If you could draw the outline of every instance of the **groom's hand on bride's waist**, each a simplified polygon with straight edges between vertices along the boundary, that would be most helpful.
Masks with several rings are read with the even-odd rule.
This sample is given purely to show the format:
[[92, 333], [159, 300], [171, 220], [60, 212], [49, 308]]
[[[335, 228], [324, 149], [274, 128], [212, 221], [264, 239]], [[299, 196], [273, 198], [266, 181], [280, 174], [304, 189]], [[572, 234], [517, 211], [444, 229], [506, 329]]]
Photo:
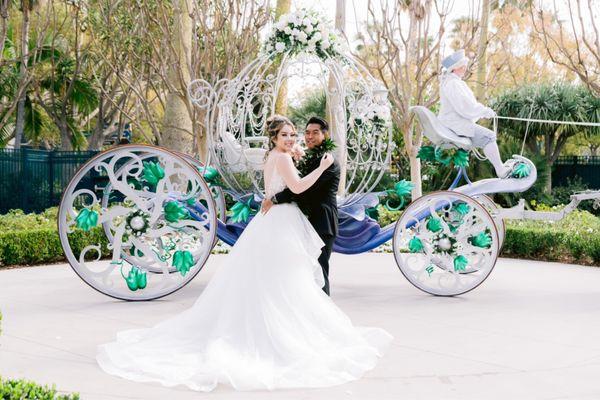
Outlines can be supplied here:
[[274, 204], [272, 200], [270, 199], [266, 199], [266, 198], [262, 201], [261, 206], [261, 212], [264, 214], [266, 214], [273, 205]]

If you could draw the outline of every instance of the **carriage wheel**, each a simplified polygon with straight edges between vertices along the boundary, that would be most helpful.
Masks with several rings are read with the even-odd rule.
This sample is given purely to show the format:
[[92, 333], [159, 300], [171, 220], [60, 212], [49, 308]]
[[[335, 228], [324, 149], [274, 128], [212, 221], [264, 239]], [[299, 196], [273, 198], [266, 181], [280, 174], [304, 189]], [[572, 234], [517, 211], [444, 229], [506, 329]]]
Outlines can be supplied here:
[[497, 215], [497, 211], [500, 207], [493, 200], [490, 196], [486, 195], [482, 195], [478, 196], [473, 196], [479, 203], [483, 205], [490, 214], [494, 220], [498, 232], [499, 242], [499, 253], [501, 253], [504, 244], [506, 232], [506, 227], [505, 222], [502, 218]]
[[452, 296], [466, 293], [481, 284], [491, 272], [498, 256], [499, 242], [497, 230], [493, 219], [484, 206], [469, 196], [449, 191], [443, 191], [425, 195], [409, 205], [395, 225], [393, 240], [394, 255], [399, 269], [414, 286], [430, 294], [442, 296]]
[[[60, 205], [58, 219], [59, 236], [67, 259], [77, 274], [93, 288], [111, 297], [127, 300], [150, 300], [165, 296], [185, 286], [201, 269], [209, 256], [216, 234], [216, 211], [210, 190], [196, 169], [175, 154], [153, 146], [137, 145], [125, 145], [99, 154], [81, 167], [66, 188]], [[187, 205], [200, 198], [208, 199], [206, 211], [192, 218]]]

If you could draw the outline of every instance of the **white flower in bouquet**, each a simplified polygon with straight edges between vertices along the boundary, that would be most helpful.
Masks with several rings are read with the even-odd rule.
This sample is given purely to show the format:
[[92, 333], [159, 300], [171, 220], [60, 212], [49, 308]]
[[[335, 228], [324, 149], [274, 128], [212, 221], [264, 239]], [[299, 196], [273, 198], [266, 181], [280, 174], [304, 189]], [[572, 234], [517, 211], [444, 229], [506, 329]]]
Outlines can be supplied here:
[[308, 38], [308, 36], [305, 32], [301, 31], [300, 32], [298, 35], [298, 40], [302, 43], [306, 43]]
[[276, 29], [279, 31], [284, 31], [284, 30], [287, 25], [287, 21], [281, 19], [277, 22], [276, 26]]
[[324, 50], [328, 49], [331, 45], [329, 41], [329, 40], [326, 39], [322, 41], [321, 46], [323, 50]]
[[300, 33], [300, 32], [301, 31], [296, 28], [295, 27], [292, 31], [292, 35], [296, 37], [298, 37]]
[[316, 42], [323, 38], [322, 37], [321, 33], [318, 31], [314, 33], [313, 38], [315, 41]]
[[312, 33], [314, 29], [312, 24], [310, 24], [306, 26], [304, 30], [305, 32], [310, 34], [311, 33]]
[[302, 9], [298, 11], [297, 11], [296, 15], [297, 17], [300, 21], [305, 18], [306, 14], [306, 12]]
[[285, 48], [285, 44], [282, 42], [277, 42], [275, 45], [275, 50], [279, 53], [283, 52]]
[[287, 25], [284, 29], [284, 33], [288, 35], [291, 35], [292, 33], [292, 29], [288, 26]]
[[310, 18], [307, 17], [303, 19], [302, 24], [305, 26], [312, 26]]
[[289, 21], [289, 15], [287, 14], [282, 15], [279, 19], [279, 22], [281, 22], [285, 25], [287, 25]]

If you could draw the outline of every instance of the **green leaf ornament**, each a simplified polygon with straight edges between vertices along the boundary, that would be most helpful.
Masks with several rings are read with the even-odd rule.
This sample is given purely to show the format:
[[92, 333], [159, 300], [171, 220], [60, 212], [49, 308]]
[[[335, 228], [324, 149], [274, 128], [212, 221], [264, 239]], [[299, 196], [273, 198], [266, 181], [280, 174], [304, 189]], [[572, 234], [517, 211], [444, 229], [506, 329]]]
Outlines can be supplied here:
[[453, 262], [454, 266], [454, 270], [458, 272], [459, 271], [465, 271], [466, 267], [468, 264], [468, 260], [465, 256], [461, 255], [460, 255], [455, 258]]
[[529, 165], [525, 163], [521, 162], [519, 162], [515, 167], [511, 175], [514, 178], [521, 179], [529, 176], [531, 172], [531, 169]]
[[469, 238], [469, 242], [474, 246], [482, 248], [490, 248], [492, 241], [491, 235], [487, 232], [483, 231], [476, 235]]
[[250, 215], [254, 213], [251, 206], [252, 197], [245, 202], [239, 201], [233, 205], [229, 213], [232, 223], [247, 222]]
[[128, 287], [131, 291], [135, 291], [139, 289], [144, 289], [147, 285], [147, 277], [146, 272], [143, 272], [139, 267], [133, 266], [130, 270], [127, 277], [124, 277]]
[[424, 247], [422, 242], [418, 237], [414, 236], [415, 237], [411, 238], [408, 244], [409, 251], [412, 253], [416, 253], [424, 251]]
[[176, 201], [169, 201], [164, 205], [163, 209], [165, 218], [168, 222], [175, 223], [182, 219], [189, 217], [189, 212], [183, 205]]
[[455, 166], [460, 167], [468, 167], [469, 165], [469, 152], [466, 151], [462, 149], [457, 149], [454, 154], [453, 157], [453, 162]]
[[185, 276], [188, 271], [194, 266], [194, 260], [192, 255], [190, 251], [184, 250], [178, 250], [173, 254], [172, 264], [182, 276]]
[[143, 164], [143, 177], [145, 181], [154, 186], [156, 186], [159, 181], [165, 177], [165, 173], [163, 169], [158, 162], [146, 161]]
[[424, 161], [428, 161], [431, 162], [435, 160], [435, 150], [433, 146], [421, 146], [421, 147], [418, 152], [417, 158], [419, 158]]
[[453, 210], [462, 216], [467, 215], [470, 210], [469, 204], [461, 202], [454, 205]]
[[426, 227], [429, 231], [434, 232], [438, 232], [442, 230], [443, 228], [442, 224], [441, 219], [433, 217], [430, 217], [427, 222]]
[[98, 218], [98, 214], [96, 211], [85, 208], [80, 211], [75, 220], [77, 227], [85, 231], [88, 231], [97, 225]]

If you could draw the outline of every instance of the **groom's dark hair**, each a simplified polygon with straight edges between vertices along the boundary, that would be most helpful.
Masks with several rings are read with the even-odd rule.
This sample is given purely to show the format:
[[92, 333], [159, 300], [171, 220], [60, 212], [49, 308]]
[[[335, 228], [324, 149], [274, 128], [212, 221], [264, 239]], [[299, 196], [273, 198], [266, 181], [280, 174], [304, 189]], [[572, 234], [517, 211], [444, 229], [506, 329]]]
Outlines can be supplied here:
[[329, 126], [327, 122], [323, 119], [317, 116], [313, 116], [307, 121], [306, 126], [310, 124], [316, 124], [320, 125], [320, 129], [326, 134], [329, 130]]

